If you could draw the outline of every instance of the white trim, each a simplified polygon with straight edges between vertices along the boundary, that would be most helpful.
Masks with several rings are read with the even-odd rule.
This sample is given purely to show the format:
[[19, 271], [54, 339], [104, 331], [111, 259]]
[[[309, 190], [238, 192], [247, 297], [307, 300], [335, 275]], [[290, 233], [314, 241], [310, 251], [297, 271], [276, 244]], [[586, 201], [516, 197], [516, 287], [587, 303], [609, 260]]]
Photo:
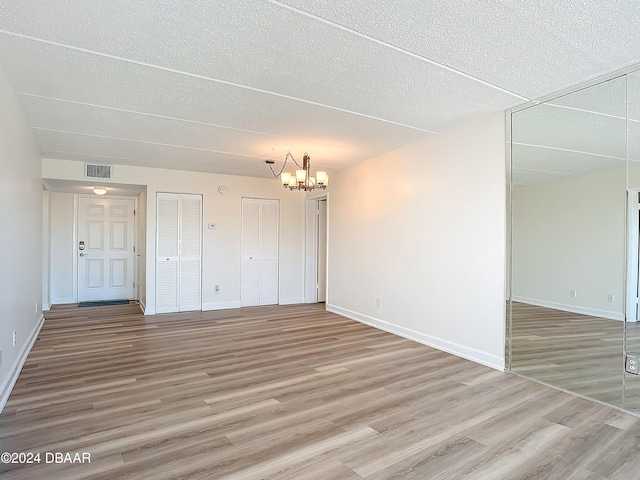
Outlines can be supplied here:
[[560, 303], [537, 299], [534, 299], [525, 297], [513, 296], [512, 299], [513, 301], [536, 306], [544, 307], [567, 312], [581, 314], [614, 320], [623, 321], [624, 317], [622, 313], [618, 312], [596, 309], [592, 308]]
[[143, 314], [146, 314], [146, 305], [142, 300], [138, 300], [141, 310]]
[[284, 305], [301, 304], [305, 303], [305, 298], [303, 297], [290, 297], [288, 298], [280, 298], [279, 303], [279, 305]]
[[51, 307], [51, 305], [47, 303], [48, 304], [43, 304], [42, 307], [42, 311], [49, 311]]
[[220, 310], [231, 309], [241, 308], [241, 301], [230, 301], [226, 302], [218, 302], [202, 303], [202, 311]]
[[482, 351], [443, 339], [429, 335], [366, 315], [362, 314], [334, 305], [327, 304], [326, 309], [331, 312], [388, 332], [428, 346], [457, 356], [504, 372], [505, 367], [504, 358]]
[[39, 319], [28, 339], [24, 344], [19, 354], [10, 370], [6, 379], [0, 387], [0, 413], [2, 412], [5, 406], [27, 358], [44, 323], [44, 315], [41, 314]]
[[305, 262], [304, 303], [317, 303], [318, 299], [317, 294], [317, 268], [318, 258], [317, 245], [318, 229], [317, 214], [319, 202], [323, 200], [327, 201], [327, 253], [326, 257], [327, 261], [326, 274], [325, 297], [328, 297], [328, 274], [329, 216], [329, 199], [327, 190], [306, 198], [305, 207]]
[[52, 298], [51, 304], [54, 305], [60, 305], [77, 303], [76, 299], [72, 297], [65, 297], [61, 298]]
[[626, 212], [627, 220], [626, 237], [627, 248], [626, 283], [626, 296], [625, 300], [627, 321], [635, 323], [637, 321], [636, 312], [636, 303], [638, 300], [638, 258], [639, 244], [638, 232], [640, 227], [638, 218], [639, 206], [638, 198], [639, 192], [637, 189], [629, 189], [627, 192], [627, 208]]

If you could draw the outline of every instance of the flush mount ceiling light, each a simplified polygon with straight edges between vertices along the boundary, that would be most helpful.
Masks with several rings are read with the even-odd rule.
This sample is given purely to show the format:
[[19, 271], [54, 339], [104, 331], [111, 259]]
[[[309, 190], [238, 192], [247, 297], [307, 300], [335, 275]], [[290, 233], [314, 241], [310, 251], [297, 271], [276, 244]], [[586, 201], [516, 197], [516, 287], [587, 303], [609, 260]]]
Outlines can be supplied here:
[[[275, 178], [280, 177], [282, 186], [292, 191], [294, 190], [311, 191], [315, 189], [327, 189], [329, 177], [325, 171], [318, 171], [315, 176], [311, 176], [310, 167], [310, 157], [305, 151], [302, 167], [296, 160], [290, 152], [287, 152], [281, 171], [277, 173], [273, 170], [274, 160], [265, 160]], [[287, 172], [283, 172], [290, 158], [298, 168], [294, 174]]]
[[107, 189], [103, 187], [95, 187], [94, 186], [93, 191], [96, 195], [104, 195], [107, 193]]

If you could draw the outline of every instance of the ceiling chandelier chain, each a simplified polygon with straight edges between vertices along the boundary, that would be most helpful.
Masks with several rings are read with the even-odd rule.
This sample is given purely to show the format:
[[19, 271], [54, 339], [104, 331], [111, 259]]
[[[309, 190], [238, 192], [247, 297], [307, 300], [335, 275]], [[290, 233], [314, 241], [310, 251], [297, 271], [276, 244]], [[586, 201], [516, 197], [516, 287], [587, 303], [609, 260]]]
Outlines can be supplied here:
[[297, 161], [290, 152], [291, 151], [288, 151], [285, 157], [285, 159], [282, 167], [278, 173], [276, 174], [274, 170], [272, 165], [275, 163], [271, 161], [266, 161], [266, 162], [271, 170], [271, 171], [275, 178], [279, 177], [282, 173], [286, 167], [288, 159], [291, 158], [291, 159], [299, 169], [303, 168]]
[[[283, 187], [291, 191], [295, 190], [310, 191], [317, 189], [326, 189], [328, 185], [328, 174], [324, 171], [317, 171], [315, 176], [312, 176], [310, 171], [311, 165], [310, 156], [305, 152], [303, 159], [302, 165], [300, 165], [290, 151], [288, 151], [282, 167], [277, 174], [273, 168], [274, 160], [265, 160], [275, 178], [280, 177], [281, 181]], [[284, 171], [290, 158], [298, 168], [294, 174]]]

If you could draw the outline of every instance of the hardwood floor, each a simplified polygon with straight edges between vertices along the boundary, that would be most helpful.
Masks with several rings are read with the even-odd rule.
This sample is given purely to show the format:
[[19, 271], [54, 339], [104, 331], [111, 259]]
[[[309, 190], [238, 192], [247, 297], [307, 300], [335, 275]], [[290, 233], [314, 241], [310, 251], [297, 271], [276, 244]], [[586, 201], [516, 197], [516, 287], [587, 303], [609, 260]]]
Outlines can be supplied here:
[[[91, 308], [57, 308], [50, 312], [0, 420], [0, 452], [41, 452], [43, 463], [28, 465], [0, 464], [0, 479], [117, 479], [360, 479], [637, 479], [640, 468], [640, 418], [547, 387], [514, 375], [487, 368], [324, 311], [320, 305], [265, 307], [144, 317], [131, 305]], [[91, 463], [75, 464], [45, 463], [46, 453], [90, 453]]]
[[[513, 356], [512, 367], [515, 372], [636, 412], [640, 413], [640, 377], [623, 373], [623, 336], [624, 322], [600, 318], [514, 302], [513, 307]], [[627, 323], [627, 351], [640, 354], [640, 324]]]

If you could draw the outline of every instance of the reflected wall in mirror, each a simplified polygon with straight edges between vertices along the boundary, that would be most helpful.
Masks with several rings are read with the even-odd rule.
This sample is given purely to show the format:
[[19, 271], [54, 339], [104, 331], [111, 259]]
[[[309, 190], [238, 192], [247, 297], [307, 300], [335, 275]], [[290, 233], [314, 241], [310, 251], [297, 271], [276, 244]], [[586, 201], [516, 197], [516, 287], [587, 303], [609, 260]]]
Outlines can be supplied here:
[[625, 219], [625, 201], [627, 144], [626, 131], [626, 80], [624, 76], [512, 113], [512, 188], [511, 357], [511, 370], [541, 381], [621, 407], [624, 398], [622, 360], [624, 331]]
[[[627, 183], [628, 197], [627, 209], [628, 215], [627, 290], [627, 321], [625, 325], [625, 353], [640, 357], [640, 314], [638, 304], [638, 297], [640, 283], [639, 278], [640, 222], [640, 72], [635, 72], [627, 75], [628, 120], [627, 124], [628, 142], [628, 179]], [[622, 407], [631, 411], [640, 412], [640, 377], [627, 373], [623, 373], [624, 377]]]

